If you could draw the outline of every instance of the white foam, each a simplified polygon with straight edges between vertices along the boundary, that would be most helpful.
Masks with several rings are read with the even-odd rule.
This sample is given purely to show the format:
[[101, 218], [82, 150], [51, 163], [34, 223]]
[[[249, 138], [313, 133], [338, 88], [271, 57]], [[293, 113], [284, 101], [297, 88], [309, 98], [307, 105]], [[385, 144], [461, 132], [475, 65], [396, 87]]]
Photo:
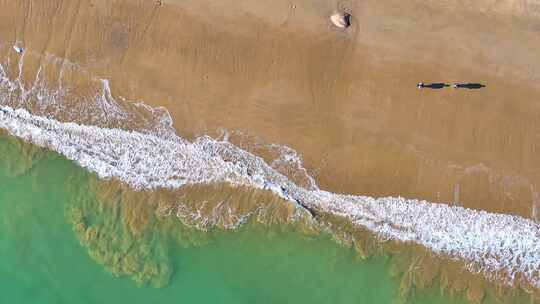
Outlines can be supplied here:
[[[0, 66], [0, 104], [6, 105], [16, 108], [23, 108], [30, 109], [34, 114], [52, 117], [60, 117], [65, 121], [82, 121], [87, 124], [108, 127], [120, 127], [129, 122], [130, 126], [140, 131], [146, 131], [165, 137], [173, 133], [172, 120], [168, 112], [163, 108], [154, 108], [147, 106], [142, 102], [135, 103], [113, 96], [108, 80], [93, 76], [83, 67], [76, 63], [48, 54], [44, 56], [31, 50], [25, 50], [13, 64], [8, 57]], [[76, 89], [64, 81], [64, 76], [76, 74], [87, 81], [90, 91], [81, 95]], [[24, 75], [30, 74], [25, 69], [25, 58], [42, 61], [32, 79], [25, 79]], [[59, 69], [57, 83], [52, 87], [43, 76], [47, 71]], [[8, 74], [10, 66], [16, 64], [16, 73], [11, 80]], [[78, 101], [73, 103], [73, 99]]]
[[231, 131], [220, 129], [220, 134], [218, 138], [225, 142], [229, 142], [239, 148], [252, 154], [259, 155], [263, 155], [264, 160], [274, 169], [278, 172], [284, 175], [294, 183], [309, 190], [317, 190], [319, 189], [315, 179], [304, 166], [302, 157], [293, 149], [285, 145], [273, 143], [269, 144], [262, 139], [255, 135], [245, 131]]
[[310, 190], [297, 186], [258, 157], [240, 149], [230, 143], [203, 136], [191, 142], [176, 136], [166, 137], [149, 134], [66, 123], [33, 115], [22, 109], [15, 110], [6, 106], [0, 106], [0, 128], [31, 143], [56, 151], [103, 178], [116, 178], [137, 189], [177, 188], [187, 184], [214, 183], [226, 182], [236, 185], [266, 188], [287, 199], [316, 210], [333, 214], [348, 220], [356, 225], [369, 229], [382, 238], [413, 242], [424, 246], [437, 253], [467, 262], [471, 271], [483, 271], [487, 278], [503, 280], [509, 284], [513, 283], [518, 273], [522, 279], [536, 288], [540, 288], [540, 226], [531, 220], [516, 216], [497, 214], [417, 200], [408, 200], [401, 198], [377, 198], [336, 194], [321, 190]]

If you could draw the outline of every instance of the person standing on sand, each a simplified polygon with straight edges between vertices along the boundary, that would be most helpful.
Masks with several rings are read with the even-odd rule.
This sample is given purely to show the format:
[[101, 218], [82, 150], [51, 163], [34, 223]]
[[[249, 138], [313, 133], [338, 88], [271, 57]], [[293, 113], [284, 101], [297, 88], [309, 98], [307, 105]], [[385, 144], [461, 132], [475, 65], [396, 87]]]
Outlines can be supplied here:
[[448, 87], [449, 85], [445, 83], [432, 83], [426, 84], [422, 82], [420, 82], [417, 84], [417, 88], [420, 89], [426, 88], [435, 89], [441, 89], [445, 87]]

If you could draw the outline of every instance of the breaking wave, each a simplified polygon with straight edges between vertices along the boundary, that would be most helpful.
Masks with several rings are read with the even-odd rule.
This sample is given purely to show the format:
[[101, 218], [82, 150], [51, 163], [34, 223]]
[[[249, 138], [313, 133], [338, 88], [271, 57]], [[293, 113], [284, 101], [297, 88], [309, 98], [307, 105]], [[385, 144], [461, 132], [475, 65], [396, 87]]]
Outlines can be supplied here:
[[273, 168], [261, 158], [239, 148], [224, 140], [217, 140], [204, 135], [190, 142], [178, 136], [165, 137], [138, 132], [61, 122], [31, 114], [25, 110], [0, 105], [0, 127], [12, 135], [39, 146], [54, 150], [104, 179], [117, 179], [137, 189], [179, 188], [188, 185], [223, 183], [269, 190], [289, 201], [313, 216], [327, 214], [339, 217], [358, 227], [367, 229], [384, 239], [417, 243], [438, 254], [465, 261], [472, 272], [483, 272], [487, 278], [501, 280], [509, 284], [519, 283], [540, 289], [540, 226], [531, 220], [516, 216], [497, 214], [417, 200], [400, 198], [377, 198], [332, 193], [317, 189], [310, 190], [299, 186]]

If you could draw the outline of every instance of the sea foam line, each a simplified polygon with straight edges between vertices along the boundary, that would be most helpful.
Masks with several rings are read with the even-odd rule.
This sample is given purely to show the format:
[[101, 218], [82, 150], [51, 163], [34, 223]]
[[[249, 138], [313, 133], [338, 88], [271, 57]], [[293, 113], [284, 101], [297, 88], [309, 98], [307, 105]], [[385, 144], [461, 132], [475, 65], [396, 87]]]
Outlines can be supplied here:
[[377, 198], [330, 193], [322, 190], [308, 190], [298, 186], [265, 163], [263, 159], [236, 147], [230, 143], [203, 136], [191, 142], [177, 136], [166, 138], [143, 133], [60, 122], [31, 114], [26, 110], [0, 106], [0, 127], [12, 135], [39, 146], [54, 150], [104, 179], [116, 178], [136, 189], [177, 188], [190, 184], [228, 183], [270, 190], [288, 200], [318, 211], [336, 215], [360, 227], [367, 228], [381, 238], [411, 242], [422, 245], [436, 253], [465, 261], [471, 271], [482, 271], [487, 278], [501, 280], [512, 285], [516, 278], [516, 274], [520, 274], [520, 283], [526, 283], [540, 289], [540, 226], [531, 220], [517, 216], [497, 214], [417, 200], [409, 200], [401, 198]]

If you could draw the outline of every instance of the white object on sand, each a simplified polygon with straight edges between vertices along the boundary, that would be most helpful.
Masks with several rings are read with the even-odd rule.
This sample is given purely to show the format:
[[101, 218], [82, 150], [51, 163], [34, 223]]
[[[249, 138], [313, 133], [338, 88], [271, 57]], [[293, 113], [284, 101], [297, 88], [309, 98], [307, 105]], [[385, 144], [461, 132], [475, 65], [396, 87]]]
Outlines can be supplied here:
[[25, 50], [21, 47], [14, 45], [13, 48], [17, 53], [22, 54], [24, 51]]
[[349, 25], [350, 27], [350, 21], [347, 19], [350, 18], [350, 15], [342, 13], [334, 13], [330, 18], [330, 19], [334, 25], [340, 28], [347, 28]]

